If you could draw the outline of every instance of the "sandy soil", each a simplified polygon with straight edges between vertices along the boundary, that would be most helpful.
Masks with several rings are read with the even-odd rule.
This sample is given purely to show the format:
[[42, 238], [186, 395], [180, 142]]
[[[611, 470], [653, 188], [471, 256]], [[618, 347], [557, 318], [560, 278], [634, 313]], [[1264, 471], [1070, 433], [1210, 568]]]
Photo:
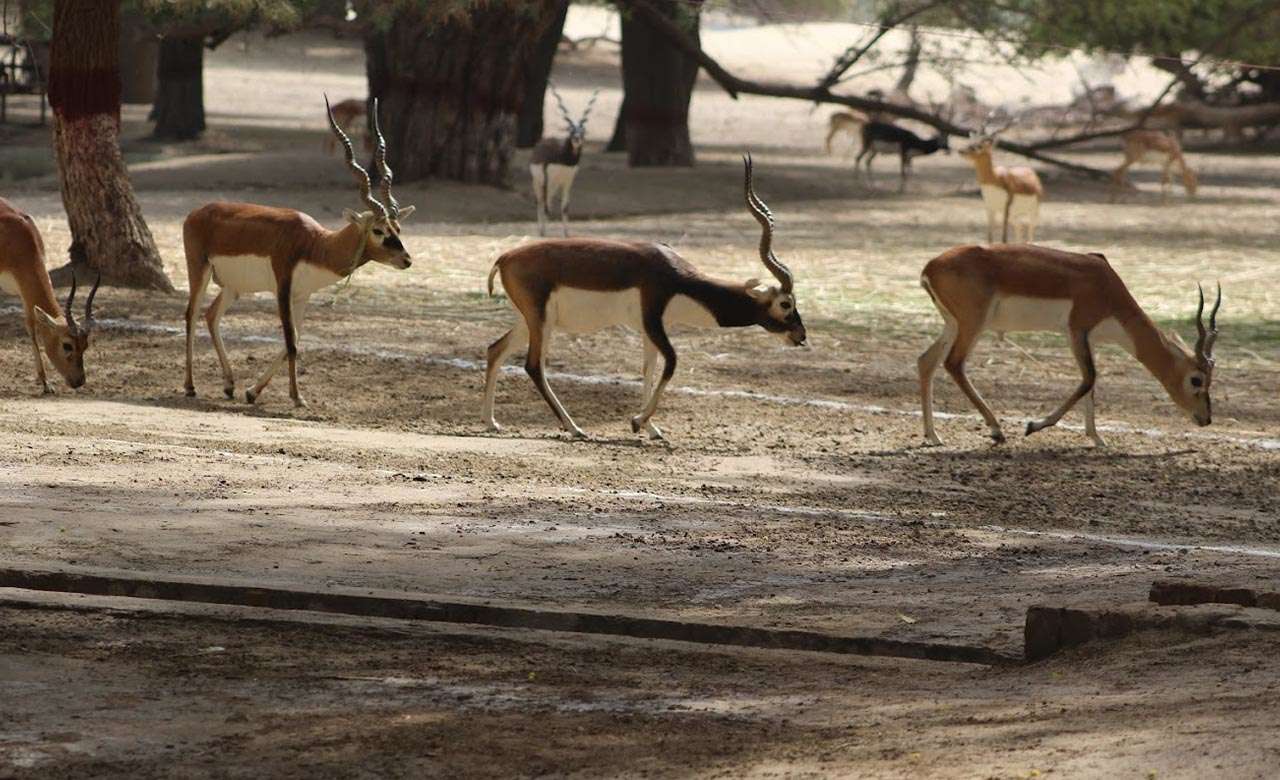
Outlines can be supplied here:
[[[1113, 206], [1100, 188], [1050, 175], [1041, 232], [1049, 245], [1105, 251], [1153, 316], [1190, 338], [1195, 282], [1221, 279], [1225, 292], [1212, 428], [1193, 429], [1140, 366], [1118, 351], [1101, 352], [1100, 415], [1110, 447], [1091, 449], [1077, 422], [996, 448], [951, 383], [937, 380], [944, 449], [921, 449], [914, 360], [941, 325], [915, 279], [924, 262], [953, 244], [981, 239], [984, 218], [970, 172], [956, 158], [923, 159], [908, 194], [897, 196], [889, 164], [873, 189], [853, 180], [844, 161], [819, 154], [825, 114], [770, 100], [731, 101], [708, 85], [694, 102], [700, 166], [682, 171], [630, 171], [614, 156], [590, 154], [574, 188], [575, 233], [665, 240], [706, 271], [728, 278], [759, 276], [755, 224], [739, 205], [740, 147], [756, 151], [758, 189], [779, 217], [778, 254], [794, 268], [812, 349], [789, 349], [759, 331], [679, 333], [680, 371], [658, 414], [666, 443], [633, 437], [626, 422], [638, 404], [639, 338], [625, 331], [556, 340], [552, 383], [592, 440], [568, 442], [516, 364], [498, 386], [503, 435], [487, 434], [478, 414], [484, 349], [513, 319], [506, 303], [481, 292], [491, 261], [534, 231], [523, 176], [510, 191], [432, 183], [401, 187], [400, 200], [420, 206], [406, 241], [416, 260], [409, 272], [363, 269], [347, 286], [315, 296], [301, 340], [307, 410], [293, 410], [278, 379], [254, 408], [225, 398], [208, 338], [197, 341], [197, 399], [182, 397], [182, 298], [103, 290], [88, 388], [36, 397], [27, 343], [11, 298], [0, 306], [0, 555], [5, 561], [221, 574], [308, 586], [361, 585], [707, 620], [1017, 647], [1028, 604], [1138, 601], [1155, 576], [1181, 575], [1248, 584], [1275, 578], [1280, 560], [1279, 259], [1272, 228], [1279, 193], [1275, 158], [1196, 151], [1202, 197], [1160, 206], [1150, 172], [1137, 177], [1143, 191]], [[302, 773], [299, 750], [315, 758], [314, 775], [381, 752], [370, 773], [618, 773], [1029, 776], [1257, 774], [1274, 759], [1274, 648], [1261, 639], [1139, 640], [1092, 655], [1006, 672], [711, 652], [683, 647], [395, 628], [377, 634], [297, 627], [247, 637], [234, 623], [6, 612], [0, 650], [10, 669], [45, 687], [65, 677], [76, 706], [34, 703], [19, 683], [0, 688], [28, 708], [0, 725], [0, 772], [165, 775], [171, 743], [141, 738], [157, 721], [184, 712], [184, 769], [249, 774], [261, 761]], [[190, 208], [220, 197], [294, 206], [332, 225], [356, 200], [341, 164], [320, 155], [321, 125], [310, 92], [361, 94], [360, 58], [345, 44], [293, 38], [273, 48], [222, 49], [209, 62], [210, 137], [193, 149], [147, 143], [139, 110], [125, 115], [132, 176], [172, 278], [185, 285], [179, 224]], [[1060, 401], [1076, 380], [1063, 340], [1045, 336], [984, 343], [970, 373], [1013, 432]], [[261, 298], [239, 302], [224, 322], [240, 391], [280, 348], [274, 304]], [[616, 66], [599, 50], [562, 63], [558, 76], [572, 102], [604, 83], [594, 138], [604, 134], [617, 107]], [[4, 192], [36, 217], [56, 260], [69, 241], [54, 181], [37, 176]], [[140, 703], [93, 752], [76, 753], [93, 702], [129, 690]], [[711, 714], [582, 704], [599, 698], [667, 702], [669, 684]], [[209, 731], [207, 713], [226, 711], [231, 696], [245, 715]], [[573, 669], [513, 694], [530, 671]], [[245, 648], [204, 662], [192, 643]], [[1077, 158], [1106, 166], [1116, 153], [1099, 147]], [[435, 675], [430, 686], [378, 682]], [[303, 90], [284, 62], [307, 68]], [[472, 686], [480, 705], [451, 693]]]

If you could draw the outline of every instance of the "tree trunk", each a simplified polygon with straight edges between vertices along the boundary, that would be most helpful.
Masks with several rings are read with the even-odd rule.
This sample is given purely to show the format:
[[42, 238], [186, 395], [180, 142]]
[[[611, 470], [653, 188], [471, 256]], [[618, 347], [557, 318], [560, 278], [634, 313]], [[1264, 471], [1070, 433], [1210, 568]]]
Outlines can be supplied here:
[[154, 34], [147, 29], [145, 21], [138, 11], [122, 12], [119, 46], [119, 57], [122, 87], [122, 104], [152, 104], [156, 96], [156, 73], [159, 44]]
[[382, 55], [382, 61], [368, 64], [370, 96], [380, 98], [389, 160], [400, 182], [435, 176], [461, 181], [508, 186], [517, 125], [527, 83], [526, 68], [543, 33], [555, 17], [560, 0], [523, 0], [477, 4], [464, 17], [429, 18], [419, 6], [408, 6], [398, 13], [386, 33], [372, 35], [365, 48], [369, 56]]
[[[630, 166], [693, 166], [694, 153], [689, 133], [688, 120], [689, 105], [699, 66], [696, 58], [685, 52], [638, 14], [624, 14], [622, 21], [622, 64], [624, 91], [625, 142]], [[652, 4], [677, 24], [694, 43], [698, 43], [701, 0], [658, 0]]]
[[525, 95], [518, 121], [516, 147], [521, 148], [531, 147], [542, 137], [544, 130], [544, 108], [547, 83], [562, 34], [569, 6], [569, 0], [557, 0], [558, 8], [556, 14], [538, 42], [536, 51], [528, 68]]
[[156, 122], [154, 137], [158, 139], [185, 141], [197, 138], [206, 128], [203, 100], [203, 36], [175, 37], [165, 36], [161, 42], [157, 73], [158, 89], [150, 118]]
[[119, 4], [118, 0], [55, 0], [49, 83], [49, 101], [54, 113], [54, 147], [59, 167], [62, 197], [73, 239], [72, 252], [73, 266], [77, 258], [101, 273], [105, 281], [113, 284], [173, 292], [173, 286], [163, 272], [160, 257], [130, 185], [118, 142], [119, 127], [120, 83], [118, 68]]

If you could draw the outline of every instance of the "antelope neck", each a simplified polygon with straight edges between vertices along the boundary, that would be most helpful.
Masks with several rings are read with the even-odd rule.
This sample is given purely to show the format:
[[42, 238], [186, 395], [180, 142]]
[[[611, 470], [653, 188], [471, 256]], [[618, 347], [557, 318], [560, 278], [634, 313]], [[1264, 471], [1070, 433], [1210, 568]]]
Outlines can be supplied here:
[[682, 285], [673, 291], [676, 294], [684, 295], [700, 303], [711, 312], [721, 327], [744, 327], [757, 324], [759, 306], [756, 301], [744, 287], [703, 277], [687, 277]]

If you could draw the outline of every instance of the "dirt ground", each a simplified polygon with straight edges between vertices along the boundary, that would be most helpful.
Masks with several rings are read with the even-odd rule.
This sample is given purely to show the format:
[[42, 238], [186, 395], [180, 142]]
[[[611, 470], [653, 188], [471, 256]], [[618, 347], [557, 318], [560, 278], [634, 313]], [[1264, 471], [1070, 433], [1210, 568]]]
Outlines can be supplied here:
[[[679, 332], [679, 372], [656, 417], [666, 442], [633, 436], [626, 421], [639, 405], [640, 338], [626, 331], [556, 339], [550, 381], [591, 440], [566, 440], [515, 360], [498, 385], [499, 434], [488, 434], [479, 416], [484, 350], [514, 318], [504, 299], [483, 295], [493, 258], [537, 233], [521, 163], [511, 191], [434, 182], [398, 187], [399, 199], [420, 209], [406, 229], [412, 269], [363, 268], [348, 285], [315, 295], [301, 337], [302, 387], [311, 407], [295, 411], [278, 376], [256, 407], [243, 403], [243, 389], [281, 347], [273, 302], [242, 299], [223, 320], [241, 397], [226, 400], [208, 337], [197, 339], [197, 399], [182, 396], [184, 298], [103, 289], [87, 387], [39, 398], [15, 299], [0, 297], [0, 561], [225, 576], [305, 587], [362, 586], [697, 620], [984, 645], [1017, 653], [1028, 605], [1141, 601], [1154, 577], [1182, 576], [1248, 585], [1275, 579], [1280, 558], [1280, 252], [1274, 239], [1280, 163], [1270, 154], [1193, 149], [1201, 197], [1160, 204], [1152, 170], [1136, 175], [1140, 191], [1110, 205], [1103, 188], [1043, 170], [1049, 195], [1040, 224], [1044, 244], [1106, 253], [1153, 318], [1192, 339], [1196, 282], [1223, 283], [1213, 427], [1195, 429], [1139, 364], [1117, 350], [1100, 350], [1099, 415], [1109, 447], [1091, 448], [1074, 413], [1058, 428], [992, 448], [980, 420], [946, 378], [936, 380], [943, 448], [922, 449], [914, 361], [941, 326], [916, 278], [925, 261], [955, 244], [982, 240], [984, 219], [972, 173], [955, 156], [924, 159], [904, 196], [884, 160], [873, 187], [854, 179], [847, 160], [821, 154], [825, 115], [799, 103], [729, 98], [705, 83], [693, 102], [699, 165], [691, 170], [633, 170], [597, 149], [618, 107], [615, 54], [606, 48], [562, 60], [556, 76], [571, 105], [604, 85], [573, 200], [575, 234], [667, 241], [698, 267], [726, 279], [765, 275], [754, 252], [759, 230], [740, 204], [740, 150], [756, 154], [757, 190], [779, 217], [775, 250], [793, 268], [812, 347], [792, 350], [761, 331]], [[1275, 640], [1247, 634], [1196, 639], [1149, 635], [1030, 667], [1004, 670], [493, 631], [244, 617], [3, 609], [0, 621], [0, 776], [307, 774], [1036, 776], [1266, 776], [1277, 760]], [[353, 46], [308, 37], [228, 46], [211, 56], [206, 79], [212, 131], [193, 149], [146, 142], [142, 106], [126, 111], [125, 142], [135, 186], [172, 278], [185, 288], [180, 221], [193, 207], [221, 197], [296, 207], [331, 225], [358, 200], [342, 165], [322, 155], [318, 93], [362, 95], [362, 62]], [[1062, 338], [1021, 335], [983, 343], [970, 373], [1012, 434], [1057, 404], [1077, 380]], [[70, 241], [54, 178], [40, 173], [48, 132], [9, 127], [0, 161], [36, 173], [6, 184], [2, 194], [35, 216], [57, 264]], [[1112, 166], [1118, 153], [1101, 145], [1072, 159]]]

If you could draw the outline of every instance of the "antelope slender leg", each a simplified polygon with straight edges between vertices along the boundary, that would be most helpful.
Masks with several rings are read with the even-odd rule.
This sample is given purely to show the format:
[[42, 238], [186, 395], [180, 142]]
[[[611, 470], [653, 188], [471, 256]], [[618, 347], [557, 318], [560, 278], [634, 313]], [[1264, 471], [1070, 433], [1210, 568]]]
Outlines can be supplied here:
[[[252, 388], [246, 391], [246, 401], [251, 404], [255, 402], [275, 375], [289, 360], [289, 349], [287, 344]], [[298, 330], [305, 311], [305, 301], [295, 301], [291, 307], [293, 322], [292, 335], [295, 351]], [[305, 406], [305, 402], [298, 404], [299, 399], [295, 399], [295, 405]]]
[[227, 398], [234, 398], [235, 382], [233, 371], [220, 332], [220, 321], [225, 312], [238, 298], [238, 294], [223, 287], [206, 312], [205, 318], [210, 337], [218, 357], [224, 380], [224, 393]]
[[198, 312], [212, 273], [212, 267], [206, 261], [200, 269], [198, 278], [189, 278], [190, 285], [189, 298], [186, 314], [186, 346], [185, 379], [184, 388], [187, 397], [195, 397], [195, 391], [193, 377], [193, 357], [195, 326], [195, 319]]
[[535, 165], [530, 167], [537, 214], [539, 232], [540, 236], [546, 236], [546, 169], [542, 166]]
[[1084, 400], [1085, 420], [1085, 425], [1086, 433], [1097, 447], [1106, 447], [1106, 442], [1097, 431], [1095, 421], [1095, 396], [1096, 390], [1091, 390]]
[[922, 415], [926, 444], [933, 446], [940, 446], [942, 442], [936, 433], [933, 416], [933, 377], [940, 362], [954, 340], [957, 330], [953, 319], [947, 318], [943, 333], [935, 341], [918, 359], [918, 370], [922, 408]]
[[1127, 159], [1112, 173], [1112, 181], [1110, 191], [1110, 201], [1114, 203], [1118, 198], [1119, 193], [1126, 181], [1126, 173], [1132, 162]]
[[909, 159], [904, 153], [900, 155], [900, 179], [899, 192], [900, 194], [905, 191], [907, 175], [909, 167]]
[[34, 315], [29, 311], [26, 317], [26, 325], [31, 341], [36, 368], [37, 379], [40, 386], [42, 395], [48, 395], [54, 392], [49, 385], [38, 340]]
[[646, 336], [663, 355], [664, 363], [662, 374], [653, 390], [643, 411], [631, 420], [632, 431], [638, 433], [642, 426], [646, 426], [655, 412], [663, 391], [674, 373], [677, 362], [676, 353], [665, 331], [660, 315], [655, 316], [646, 316], [644, 325]]
[[1009, 225], [1011, 209], [1014, 197], [1013, 192], [1007, 192], [1004, 207], [1002, 242], [1007, 243], [1009, 236]]
[[864, 159], [869, 153], [871, 147], [865, 143], [855, 159], [855, 178], [863, 178], [861, 166]]
[[1054, 425], [1081, 399], [1091, 395], [1096, 379], [1096, 370], [1086, 331], [1076, 330], [1071, 333], [1072, 351], [1082, 373], [1082, 380], [1076, 389], [1054, 412], [1042, 419], [1029, 422], [1026, 429], [1026, 436]]
[[1161, 186], [1162, 199], [1161, 200], [1162, 204], [1167, 203], [1171, 188], [1171, 169], [1173, 161], [1172, 158], [1166, 158], [1162, 171]]
[[994, 243], [994, 234], [997, 217], [996, 216], [996, 211], [988, 209], [987, 213], [988, 233], [987, 238], [988, 244]]
[[562, 233], [564, 237], [568, 237], [567, 221], [570, 195], [576, 171], [576, 169], [567, 174], [561, 191], [560, 202], [560, 213], [562, 225]]
[[561, 404], [545, 378], [545, 350], [549, 346], [551, 327], [545, 323], [540, 323], [541, 327], [529, 328], [529, 347], [525, 367], [531, 379], [560, 422], [562, 428], [577, 438], [586, 439], [587, 435], [575, 423]]
[[494, 411], [497, 378], [503, 364], [512, 352], [528, 343], [528, 328], [522, 320], [488, 347], [484, 397], [482, 409], [482, 415], [491, 430], [496, 432], [502, 430], [495, 420]]
[[[655, 386], [655, 375], [656, 361], [660, 349], [646, 336], [644, 340], [644, 354], [642, 392], [642, 406], [641, 415], [647, 407]], [[650, 438], [657, 439], [663, 439], [663, 433], [650, 419], [645, 425]]]
[[997, 443], [1003, 443], [1005, 439], [998, 421], [991, 409], [967, 377], [965, 370], [965, 361], [981, 331], [979, 327], [966, 327], [959, 324], [956, 336], [943, 364], [953, 380], [979, 412], [989, 427], [992, 439]]

